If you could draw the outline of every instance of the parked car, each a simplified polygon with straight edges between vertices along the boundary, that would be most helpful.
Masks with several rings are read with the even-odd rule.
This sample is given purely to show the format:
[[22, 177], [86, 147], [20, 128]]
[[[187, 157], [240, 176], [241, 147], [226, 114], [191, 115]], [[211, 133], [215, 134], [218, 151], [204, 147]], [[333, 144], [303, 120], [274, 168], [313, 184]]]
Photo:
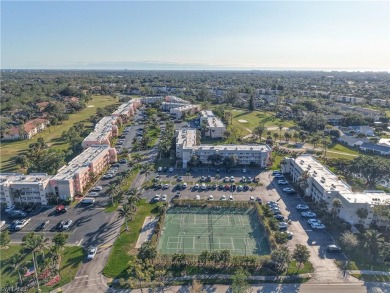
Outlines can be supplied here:
[[227, 199], [225, 195], [222, 195], [220, 199], [222, 201], [226, 201]]
[[160, 201], [161, 197], [161, 196], [157, 194], [157, 195], [154, 196], [153, 201], [156, 202]]
[[36, 205], [30, 204], [31, 205], [27, 205], [24, 209], [25, 212], [28, 213], [32, 212], [36, 207]]
[[169, 184], [163, 184], [163, 189], [168, 189], [169, 188]]
[[91, 192], [86, 195], [89, 197], [98, 197], [99, 193], [98, 195], [98, 192]]
[[188, 185], [186, 184], [188, 183], [184, 182], [181, 187], [183, 188], [181, 189], [186, 189]]
[[230, 182], [234, 182], [235, 180], [234, 176], [231, 176], [230, 178]]
[[248, 191], [249, 190], [249, 186], [245, 185], [243, 187], [244, 191]]
[[196, 195], [195, 198], [196, 200], [200, 200], [200, 195]]
[[287, 238], [290, 239], [292, 239], [294, 234], [292, 233], [294, 232], [289, 231], [286, 231], [282, 232], [287, 234]]
[[199, 184], [195, 184], [194, 189], [197, 190], [199, 189]]
[[0, 228], [1, 230], [2, 226], [3, 228], [6, 222], [4, 221], [0, 221]]
[[276, 175], [281, 174], [281, 171], [279, 170], [274, 170], [272, 173], [272, 175]]
[[126, 159], [123, 159], [119, 160], [119, 163], [122, 164], [126, 164], [127, 162], [127, 160]]
[[285, 180], [278, 180], [278, 184], [281, 185], [286, 185], [289, 183]]
[[310, 208], [306, 205], [302, 204], [299, 204], [295, 207], [299, 210], [307, 210]]
[[255, 199], [252, 195], [249, 200], [251, 201], [255, 201]]
[[275, 214], [274, 217], [276, 219], [279, 221], [283, 221], [284, 220], [284, 216], [280, 214]]
[[11, 206], [6, 207], [4, 211], [5, 213], [9, 213], [17, 207], [15, 205], [11, 205]]
[[167, 195], [165, 194], [163, 194], [161, 198], [161, 201], [167, 201]]
[[177, 181], [182, 181], [183, 180], [183, 176], [178, 176]]
[[168, 171], [168, 167], [163, 167], [163, 172], [167, 172]]
[[87, 252], [87, 260], [91, 260], [94, 259], [94, 258], [96, 255], [98, 248], [96, 247], [90, 247]]
[[18, 225], [19, 224], [19, 220], [16, 220], [12, 222], [8, 228], [9, 231], [14, 231], [17, 224]]
[[202, 183], [201, 188], [202, 190], [206, 190], [207, 188], [205, 183]]
[[67, 220], [62, 226], [62, 230], [66, 230], [69, 229], [73, 222], [71, 219]]
[[291, 194], [295, 193], [295, 190], [292, 188], [288, 188], [290, 187], [286, 188], [283, 188], [283, 191], [287, 193]]
[[102, 189], [102, 186], [96, 186], [92, 188], [91, 191], [93, 191], [97, 192], [102, 191], [103, 187]]
[[262, 199], [260, 197], [256, 197], [256, 201], [261, 205], [262, 203]]
[[171, 166], [169, 169], [169, 172], [173, 172], [174, 170]]
[[47, 220], [43, 222], [36, 228], [36, 230], [40, 231], [38, 230], [43, 230], [48, 226], [49, 222], [48, 220]]
[[285, 177], [281, 174], [275, 174], [274, 177], [280, 179]]
[[27, 214], [25, 212], [18, 210], [14, 210], [10, 212], [9, 215], [10, 218], [22, 218], [26, 217]]
[[241, 171], [244, 173], [248, 172], [247, 171], [245, 168]]
[[224, 180], [224, 182], [229, 182], [229, 177], [225, 177]]
[[211, 200], [215, 200], [214, 199], [213, 195], [209, 195], [208, 198], [208, 200], [213, 201]]
[[334, 253], [342, 253], [342, 249], [337, 245], [333, 244], [329, 245], [328, 245], [326, 249], [327, 252]]
[[64, 223], [65, 225], [65, 221], [61, 221], [58, 223], [57, 224], [54, 228], [54, 229], [58, 230], [62, 230], [63, 228]]
[[230, 201], [233, 201], [234, 199], [232, 195], [230, 195], [229, 198]]
[[321, 224], [321, 221], [317, 219], [313, 218], [314, 219], [310, 219], [307, 221], [309, 225], [316, 224], [314, 223], [318, 224]]
[[280, 222], [279, 221], [278, 226], [280, 230], [287, 229], [288, 227], [288, 223], [284, 222]]
[[237, 190], [239, 191], [243, 191], [243, 186], [242, 185], [238, 185]]
[[312, 212], [308, 211], [309, 212], [303, 212], [301, 213], [302, 217], [309, 218], [315, 218], [316, 216], [316, 214]]
[[15, 226], [15, 230], [17, 231], [22, 229], [32, 220], [30, 219], [25, 219], [18, 221], [18, 222]]
[[96, 201], [95, 200], [94, 198], [88, 198], [87, 197], [83, 198], [80, 202], [80, 203], [85, 204], [92, 204]]
[[312, 225], [311, 223], [311, 228], [315, 230], [324, 230], [326, 228], [324, 224], [318, 223], [313, 223]]

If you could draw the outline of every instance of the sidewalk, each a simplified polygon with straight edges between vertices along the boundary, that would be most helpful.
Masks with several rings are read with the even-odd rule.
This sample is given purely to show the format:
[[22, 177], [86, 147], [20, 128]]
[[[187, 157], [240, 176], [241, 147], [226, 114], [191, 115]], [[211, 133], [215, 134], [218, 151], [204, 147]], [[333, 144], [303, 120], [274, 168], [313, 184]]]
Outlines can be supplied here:
[[354, 274], [371, 275], [375, 275], [390, 276], [390, 272], [379, 271], [363, 270], [349, 270], [348, 273], [350, 274]]

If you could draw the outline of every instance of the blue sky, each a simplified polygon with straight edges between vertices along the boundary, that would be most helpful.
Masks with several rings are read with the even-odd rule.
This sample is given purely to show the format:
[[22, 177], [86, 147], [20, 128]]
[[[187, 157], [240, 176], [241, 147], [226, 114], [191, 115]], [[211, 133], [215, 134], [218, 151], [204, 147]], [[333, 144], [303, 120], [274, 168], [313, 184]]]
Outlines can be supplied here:
[[231, 1], [199, 2], [180, 1], [172, 2], [105, 2], [101, 1], [73, 2], [1, 1], [1, 68], [126, 69], [285, 69], [390, 70], [390, 2], [359, 2], [355, 1], [333, 2], [309, 1], [235, 2]]

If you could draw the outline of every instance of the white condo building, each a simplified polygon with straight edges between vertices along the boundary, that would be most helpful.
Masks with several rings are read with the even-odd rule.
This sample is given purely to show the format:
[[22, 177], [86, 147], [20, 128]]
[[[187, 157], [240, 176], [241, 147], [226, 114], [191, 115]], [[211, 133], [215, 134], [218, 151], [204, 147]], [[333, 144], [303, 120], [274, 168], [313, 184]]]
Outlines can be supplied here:
[[182, 106], [170, 109], [170, 115], [174, 116], [178, 119], [182, 118], [184, 114], [191, 114], [189, 115], [196, 113], [200, 111], [201, 107], [200, 105], [182, 105]]
[[221, 138], [226, 130], [226, 128], [222, 121], [216, 116], [215, 116], [213, 112], [209, 110], [202, 110], [200, 114], [200, 126], [204, 125], [205, 124], [207, 128], [208, 129], [204, 132], [206, 137], [217, 138]]
[[[358, 193], [353, 192], [351, 187], [345, 182], [339, 179], [336, 175], [310, 155], [302, 155], [296, 158], [285, 158], [281, 164], [283, 173], [287, 173], [291, 175], [293, 182], [297, 182], [307, 170], [308, 180], [307, 178], [308, 187], [305, 192], [305, 196], [310, 196], [314, 201], [318, 202], [322, 201], [328, 204], [328, 208], [331, 209], [333, 200], [336, 198], [342, 202], [342, 206], [338, 213], [339, 217], [350, 223], [352, 225], [360, 223], [367, 227], [373, 222], [380, 226], [387, 225], [387, 223], [374, 215], [373, 210], [376, 205], [390, 205], [390, 195], [380, 191], [366, 191]], [[367, 209], [368, 215], [367, 219], [360, 219], [357, 214], [357, 211], [362, 208]]]
[[224, 157], [235, 156], [238, 158], [238, 164], [243, 165], [248, 165], [252, 163], [256, 164], [263, 168], [269, 165], [272, 152], [272, 149], [267, 145], [197, 145], [197, 129], [187, 129], [189, 130], [182, 129], [177, 132], [176, 147], [176, 154], [177, 158], [181, 159], [183, 163], [183, 168], [186, 168], [188, 163], [191, 159], [192, 156], [197, 155], [203, 164], [209, 164], [208, 157], [214, 154], [219, 154]]
[[106, 116], [101, 119], [95, 126], [94, 130], [83, 140], [82, 145], [83, 148], [87, 148], [93, 145], [110, 145], [110, 138], [118, 136], [118, 129], [117, 122], [120, 118], [117, 116]]

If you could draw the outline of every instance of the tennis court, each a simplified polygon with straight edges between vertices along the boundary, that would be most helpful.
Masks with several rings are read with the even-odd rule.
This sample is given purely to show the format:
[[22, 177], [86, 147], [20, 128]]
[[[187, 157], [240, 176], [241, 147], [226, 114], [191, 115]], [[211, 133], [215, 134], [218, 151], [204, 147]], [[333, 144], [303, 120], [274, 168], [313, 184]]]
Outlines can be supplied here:
[[161, 253], [166, 254], [182, 253], [191, 254], [199, 254], [205, 250], [211, 251], [228, 250], [234, 255], [264, 255], [270, 253], [268, 242], [262, 227], [259, 222], [256, 212], [253, 208], [245, 209], [222, 207], [172, 207], [167, 210], [164, 226], [159, 242], [159, 249]]

